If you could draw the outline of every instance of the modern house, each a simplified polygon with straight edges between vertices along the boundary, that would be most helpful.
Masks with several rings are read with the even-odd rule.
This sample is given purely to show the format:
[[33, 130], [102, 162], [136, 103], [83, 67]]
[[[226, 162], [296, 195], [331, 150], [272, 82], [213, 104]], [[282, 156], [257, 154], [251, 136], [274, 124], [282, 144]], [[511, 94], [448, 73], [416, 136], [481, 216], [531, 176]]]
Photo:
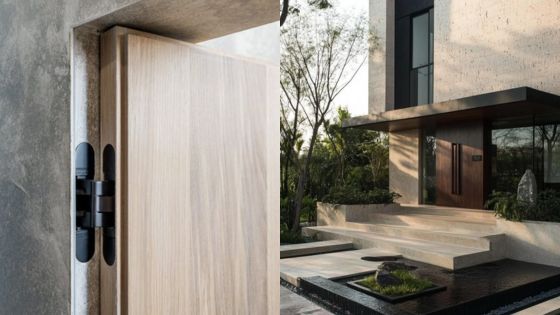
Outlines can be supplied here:
[[370, 56], [369, 115], [354, 118], [346, 122], [345, 127], [357, 127], [390, 132], [390, 189], [402, 195], [398, 202], [482, 209], [490, 191], [515, 191], [521, 177], [528, 168], [535, 174], [539, 189], [560, 188], [560, 90], [560, 3], [556, 1], [504, 1], [460, 0], [453, 1], [423, 0], [370, 1], [370, 22], [380, 38], [380, 48]]

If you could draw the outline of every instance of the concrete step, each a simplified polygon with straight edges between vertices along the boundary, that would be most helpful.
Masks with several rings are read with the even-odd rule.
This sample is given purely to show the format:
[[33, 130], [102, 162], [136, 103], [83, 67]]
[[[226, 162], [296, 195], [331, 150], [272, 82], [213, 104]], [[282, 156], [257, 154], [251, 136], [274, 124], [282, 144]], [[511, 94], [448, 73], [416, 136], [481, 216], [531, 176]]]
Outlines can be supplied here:
[[499, 242], [505, 237], [504, 234], [496, 233], [488, 233], [472, 231], [457, 231], [454, 233], [444, 230], [439, 230], [434, 228], [430, 229], [421, 229], [402, 225], [374, 224], [350, 222], [346, 222], [342, 227], [358, 231], [371, 232], [391, 237], [411, 239], [422, 240], [431, 242], [477, 248], [489, 250], [496, 247]]
[[439, 216], [453, 218], [460, 218], [467, 219], [475, 221], [482, 221], [488, 223], [492, 223], [496, 221], [495, 215], [493, 211], [476, 209], [459, 208], [449, 207], [444, 207], [432, 205], [422, 205], [400, 204], [399, 211], [410, 213], [429, 214]]
[[285, 245], [280, 245], [280, 258], [287, 258], [292, 257], [312, 255], [322, 253], [326, 253], [347, 250], [353, 249], [353, 243], [348, 241], [331, 240], [329, 241], [323, 241], [306, 243]]
[[491, 234], [496, 232], [496, 223], [495, 219], [488, 222], [484, 220], [474, 219], [467, 216], [446, 216], [435, 213], [408, 213], [404, 211], [395, 211], [390, 213], [382, 212], [374, 212], [368, 213], [367, 218], [364, 222], [356, 222], [359, 223], [382, 224], [391, 225], [406, 226], [421, 229], [444, 231], [455, 233], [467, 233], [472, 232], [487, 233]]
[[303, 229], [303, 234], [310, 236], [315, 236], [321, 240], [337, 240], [352, 241], [355, 248], [378, 248], [395, 252], [400, 254], [406, 258], [431, 264], [454, 270], [476, 265], [497, 260], [501, 258], [497, 251], [492, 251], [488, 249], [477, 248], [432, 242], [422, 240], [388, 236], [377, 233], [345, 228], [324, 226], [320, 227], [309, 227]]

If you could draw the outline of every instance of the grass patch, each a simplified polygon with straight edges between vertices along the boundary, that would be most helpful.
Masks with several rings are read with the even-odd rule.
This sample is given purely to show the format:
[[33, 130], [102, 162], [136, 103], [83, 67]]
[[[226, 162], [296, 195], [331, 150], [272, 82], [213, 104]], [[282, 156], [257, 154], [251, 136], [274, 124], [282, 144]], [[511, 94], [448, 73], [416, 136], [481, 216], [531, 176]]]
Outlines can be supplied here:
[[427, 280], [418, 277], [414, 275], [410, 272], [405, 270], [395, 270], [390, 273], [403, 281], [401, 285], [381, 286], [375, 281], [375, 276], [370, 276], [359, 282], [357, 284], [361, 285], [373, 291], [382, 295], [391, 296], [399, 296], [418, 293], [435, 286], [433, 283]]

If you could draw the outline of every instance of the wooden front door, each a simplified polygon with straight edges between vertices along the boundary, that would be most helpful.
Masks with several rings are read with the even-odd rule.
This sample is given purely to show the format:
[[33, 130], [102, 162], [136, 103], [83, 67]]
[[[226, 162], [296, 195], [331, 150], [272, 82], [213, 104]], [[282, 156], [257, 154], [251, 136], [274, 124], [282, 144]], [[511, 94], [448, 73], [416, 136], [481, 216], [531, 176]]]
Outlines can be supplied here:
[[484, 128], [483, 123], [476, 123], [456, 126], [448, 126], [438, 127], [436, 131], [437, 146], [436, 149], [436, 204], [442, 206], [483, 209], [484, 201]]
[[102, 286], [111, 286], [110, 280], [114, 279], [115, 295], [113, 302], [102, 291], [103, 307], [110, 312], [127, 314], [273, 314], [278, 312], [279, 287], [278, 280], [279, 243], [278, 218], [279, 193], [278, 100], [279, 71], [277, 66], [221, 54], [191, 44], [123, 28], [116, 27], [102, 35], [101, 72], [101, 144], [114, 146], [116, 154], [116, 238], [117, 252], [113, 277], [101, 275]]

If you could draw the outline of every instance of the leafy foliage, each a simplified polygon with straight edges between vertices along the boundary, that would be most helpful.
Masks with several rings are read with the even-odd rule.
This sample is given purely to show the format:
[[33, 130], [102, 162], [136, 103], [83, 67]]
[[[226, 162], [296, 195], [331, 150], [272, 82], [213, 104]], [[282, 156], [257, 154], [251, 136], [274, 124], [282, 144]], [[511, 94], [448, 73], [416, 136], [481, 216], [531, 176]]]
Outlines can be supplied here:
[[357, 190], [351, 186], [343, 186], [345, 187], [336, 188], [330, 193], [323, 197], [321, 201], [334, 204], [386, 204], [393, 203], [396, 198], [400, 197], [399, 194], [383, 189], [376, 188], [370, 191], [363, 191]]
[[282, 93], [280, 99], [281, 155], [281, 220], [294, 232], [299, 230], [301, 221], [312, 222], [316, 219], [316, 200], [322, 200], [328, 194], [332, 200], [344, 200], [352, 203], [371, 202], [391, 202], [395, 196], [381, 190], [388, 186], [388, 137], [382, 133], [360, 129], [343, 129], [342, 122], [351, 116], [345, 108], [337, 108], [336, 99], [350, 83], [367, 60], [369, 53], [378, 48], [379, 38], [370, 30], [366, 12], [353, 17], [335, 8], [339, 2], [335, 0], [291, 0], [289, 12], [290, 17], [281, 29], [281, 43], [280, 84]]
[[371, 290], [383, 295], [392, 296], [400, 296], [410, 294], [418, 293], [423, 291], [434, 286], [434, 284], [429, 281], [425, 279], [420, 278], [416, 276], [409, 271], [405, 270], [395, 270], [390, 273], [403, 281], [403, 283], [399, 285], [382, 286], [377, 283], [374, 276], [370, 276], [357, 283], [368, 288]]
[[512, 221], [521, 221], [526, 220], [539, 221], [560, 222], [560, 192], [550, 189], [539, 192], [537, 198], [535, 205], [531, 205], [527, 203], [518, 200], [516, 194], [505, 192], [493, 192], [487, 202], [487, 208], [494, 210], [497, 216]]

